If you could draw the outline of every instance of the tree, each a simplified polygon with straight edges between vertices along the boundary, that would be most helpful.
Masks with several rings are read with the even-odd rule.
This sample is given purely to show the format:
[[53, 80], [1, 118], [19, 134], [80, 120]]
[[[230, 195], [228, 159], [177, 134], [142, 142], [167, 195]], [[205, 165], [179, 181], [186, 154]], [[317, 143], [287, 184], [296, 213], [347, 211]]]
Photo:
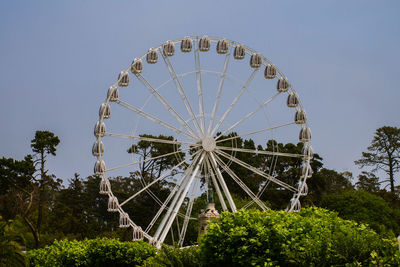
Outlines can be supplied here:
[[[40, 248], [40, 231], [43, 215], [43, 207], [48, 196], [48, 192], [51, 187], [57, 186], [57, 182], [54, 176], [48, 175], [48, 171], [45, 167], [46, 162], [46, 158], [48, 154], [55, 156], [56, 154], [56, 147], [60, 142], [59, 138], [49, 131], [36, 131], [35, 137], [31, 142], [32, 151], [34, 152], [34, 163], [35, 167], [39, 166], [39, 169], [37, 169], [37, 173], [34, 178], [33, 176], [35, 188], [37, 192], [36, 196], [37, 198], [37, 216], [35, 225], [27, 216], [23, 217], [26, 222], [31, 230], [35, 238], [36, 248]], [[58, 182], [60, 185], [60, 180]]]
[[394, 174], [400, 170], [400, 128], [387, 126], [382, 127], [377, 129], [374, 136], [370, 146], [367, 148], [368, 152], [362, 152], [362, 158], [354, 162], [362, 168], [368, 166], [373, 167], [373, 172], [380, 170], [382, 170], [390, 177], [382, 182], [389, 182], [390, 186], [391, 192], [395, 192], [394, 178]]
[[[138, 155], [143, 161], [140, 165], [140, 171], [134, 174], [137, 175], [147, 182], [150, 182], [162, 175], [162, 172], [173, 167], [183, 160], [185, 155], [183, 152], [179, 152], [180, 148], [180, 145], [176, 145], [164, 143], [153, 142], [149, 141], [141, 140], [136, 144], [132, 145], [127, 151], [129, 153]], [[159, 139], [163, 140], [174, 141], [173, 136], [166, 136], [162, 135], [156, 136], [145, 134], [139, 136], [143, 138], [154, 139]], [[161, 156], [166, 154], [170, 154], [170, 155], [154, 159], [150, 159]], [[170, 174], [170, 177], [174, 176], [177, 172], [175, 171]], [[173, 154], [173, 152], [177, 152]]]
[[345, 191], [354, 189], [352, 183], [351, 184], [352, 174], [349, 172], [344, 172], [340, 173], [330, 169], [323, 168], [316, 172], [315, 172], [311, 178], [307, 180], [309, 192], [308, 194], [303, 202], [313, 205], [318, 205], [321, 201], [322, 198], [326, 195], [344, 192]]
[[[265, 159], [263, 169], [265, 173], [269, 173], [276, 177], [280, 180], [290, 185], [295, 185], [300, 177], [303, 160], [297, 157], [285, 157], [267, 156]], [[262, 199], [270, 203], [271, 208], [276, 209], [282, 209], [286, 208], [289, 201], [293, 194], [290, 190], [280, 190], [278, 185], [271, 183], [264, 193]], [[300, 142], [296, 144], [288, 143], [284, 144], [278, 143], [274, 140], [268, 140], [265, 150], [270, 151], [277, 151], [290, 154], [301, 154], [304, 144]], [[307, 183], [309, 190], [309, 194], [313, 192], [313, 182], [317, 180], [314, 176], [316, 175], [323, 166], [322, 159], [318, 154], [314, 153], [314, 155], [310, 162], [310, 164], [314, 174], [311, 178], [307, 179]]]
[[[74, 176], [69, 182], [69, 186], [57, 192], [54, 209], [50, 217], [51, 217], [52, 225], [50, 225], [50, 230], [75, 238], [82, 239], [91, 236], [90, 227], [98, 228], [97, 225], [89, 224], [88, 219], [90, 207], [85, 196], [86, 191], [82, 180], [76, 172]], [[100, 195], [96, 190], [96, 196], [90, 196], [94, 199]], [[99, 189], [97, 185], [95, 189]], [[105, 209], [105, 205], [101, 207]]]
[[348, 191], [338, 194], [332, 194], [324, 196], [321, 202], [321, 207], [338, 212], [339, 216], [345, 219], [354, 220], [360, 223], [367, 223], [376, 231], [382, 233], [389, 231], [393, 231], [395, 235], [400, 233], [400, 210], [391, 208], [388, 202], [378, 196], [364, 191], [359, 191], [351, 190], [353, 191]]
[[375, 192], [379, 191], [379, 188], [380, 184], [379, 179], [374, 173], [363, 171], [358, 177], [358, 181], [356, 184], [356, 188], [362, 190], [369, 192]]
[[[21, 204], [26, 207], [26, 203], [31, 203], [30, 199], [33, 198], [32, 178], [35, 170], [31, 156], [27, 156], [24, 160], [19, 161], [11, 158], [0, 158], [0, 212], [5, 220], [14, 219], [21, 211]], [[24, 206], [22, 214], [28, 210]]]

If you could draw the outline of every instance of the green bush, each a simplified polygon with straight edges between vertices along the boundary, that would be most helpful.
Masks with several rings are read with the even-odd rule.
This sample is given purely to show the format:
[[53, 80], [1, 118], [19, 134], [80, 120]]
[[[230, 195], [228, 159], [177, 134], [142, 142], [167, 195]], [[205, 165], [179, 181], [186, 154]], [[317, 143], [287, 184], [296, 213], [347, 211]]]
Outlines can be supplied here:
[[384, 239], [375, 232], [365, 225], [339, 218], [336, 213], [322, 209], [308, 208], [298, 213], [290, 213], [282, 211], [271, 211], [261, 212], [256, 210], [246, 211], [241, 210], [236, 213], [223, 213], [221, 218], [212, 222], [207, 233], [201, 241], [201, 253], [203, 266], [325, 266], [350, 264], [354, 266], [361, 265], [382, 265], [400, 266], [400, 257], [395, 239]]
[[4, 221], [0, 215], [0, 267], [7, 266], [15, 266], [13, 267], [22, 266], [26, 266], [26, 259], [24, 254], [21, 249], [21, 245], [25, 242], [22, 237], [15, 228], [15, 223], [12, 221]]
[[162, 249], [158, 252], [156, 256], [152, 257], [145, 261], [143, 265], [145, 267], [194, 267], [201, 266], [200, 251], [199, 247], [195, 246], [184, 248], [179, 248], [171, 246], [163, 245]]
[[397, 235], [400, 234], [400, 210], [393, 209], [383, 198], [367, 192], [357, 190], [359, 191], [349, 191], [339, 194], [330, 194], [323, 197], [320, 206], [339, 213], [337, 214], [342, 218], [368, 224], [374, 230], [381, 234], [392, 232]]
[[122, 242], [116, 239], [98, 238], [94, 239], [81, 241], [70, 241], [66, 240], [56, 241], [51, 245], [41, 249], [28, 251], [27, 256], [31, 266], [109, 266], [133, 266], [140, 265], [148, 258], [155, 255], [156, 249], [147, 243], [141, 241], [139, 242]]

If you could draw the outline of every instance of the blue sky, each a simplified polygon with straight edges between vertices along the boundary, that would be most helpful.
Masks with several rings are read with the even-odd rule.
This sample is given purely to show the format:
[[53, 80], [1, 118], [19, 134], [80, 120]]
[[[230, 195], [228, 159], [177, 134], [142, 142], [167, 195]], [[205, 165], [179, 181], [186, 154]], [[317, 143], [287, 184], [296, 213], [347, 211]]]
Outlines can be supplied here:
[[94, 140], [93, 127], [98, 117], [98, 107], [103, 100], [107, 89], [115, 80], [117, 73], [131, 63], [132, 59], [143, 54], [151, 47], [157, 46], [167, 40], [177, 39], [189, 35], [206, 35], [223, 37], [243, 43], [256, 50], [272, 61], [287, 76], [298, 93], [307, 112], [313, 136], [312, 144], [315, 151], [324, 158], [325, 167], [341, 171], [352, 171], [356, 177], [360, 171], [353, 162], [358, 159], [371, 141], [375, 129], [384, 125], [400, 127], [399, 113], [400, 41], [400, 1], [174, 1], [0, 1], [0, 109], [1, 115], [0, 156], [21, 159], [30, 152], [30, 142], [36, 130], [50, 130], [60, 137], [61, 141], [55, 158], [48, 159], [50, 171], [66, 181], [76, 172], [84, 176], [91, 174], [94, 160], [91, 154], [91, 147]]

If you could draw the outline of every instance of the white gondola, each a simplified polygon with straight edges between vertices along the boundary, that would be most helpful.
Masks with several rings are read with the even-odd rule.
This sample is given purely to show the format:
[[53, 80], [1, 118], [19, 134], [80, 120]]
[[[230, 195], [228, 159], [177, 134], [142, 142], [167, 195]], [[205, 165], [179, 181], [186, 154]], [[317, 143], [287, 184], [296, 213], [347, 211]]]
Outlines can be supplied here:
[[107, 179], [103, 177], [100, 183], [99, 193], [104, 195], [108, 194], [111, 190], [110, 184], [108, 180], [109, 179]]
[[219, 40], [216, 47], [216, 50], [218, 54], [226, 54], [228, 51], [229, 45], [228, 47], [228, 42], [225, 40]]
[[203, 36], [199, 41], [198, 46], [200, 51], [205, 52], [210, 50], [211, 43], [209, 37], [205, 36]]
[[306, 126], [302, 126], [302, 127], [299, 134], [299, 140], [302, 142], [309, 142], [311, 139], [311, 132], [310, 128]]
[[167, 41], [163, 46], [163, 52], [164, 56], [169, 57], [174, 55], [175, 51], [174, 43], [170, 42], [172, 41]]
[[146, 55], [146, 60], [148, 64], [153, 64], [157, 63], [158, 59], [158, 55], [156, 50], [152, 48], [151, 48]]
[[288, 90], [290, 86], [290, 85], [286, 78], [282, 77], [278, 80], [277, 84], [277, 88], [278, 92], [284, 92], [288, 91]]
[[142, 228], [140, 226], [136, 226], [134, 227], [133, 228], [133, 241], [136, 241], [143, 240], [144, 236], [144, 234]]
[[143, 69], [143, 64], [141, 59], [139, 59], [135, 58], [132, 63], [131, 66], [131, 72], [134, 74], [138, 74], [142, 73]]
[[118, 85], [121, 87], [127, 87], [129, 84], [129, 75], [127, 71], [121, 71], [118, 77]]
[[250, 67], [253, 68], [259, 68], [262, 64], [262, 58], [260, 54], [255, 53], [251, 56], [250, 61]]
[[268, 64], [265, 69], [264, 73], [264, 77], [267, 79], [274, 79], [276, 76], [277, 71], [275, 66], [274, 66], [270, 64]]
[[239, 44], [235, 47], [234, 52], [234, 58], [239, 60], [244, 59], [245, 55], [245, 48], [241, 45]]
[[313, 172], [313, 171], [310, 164], [308, 163], [304, 163], [306, 164], [303, 164], [301, 172], [301, 177], [310, 178], [312, 176]]
[[118, 100], [119, 96], [118, 88], [116, 86], [112, 86], [108, 89], [107, 96], [107, 100], [108, 98], [110, 102], [116, 102]]
[[297, 95], [294, 93], [289, 93], [287, 99], [287, 106], [292, 108], [293, 107], [297, 107], [299, 103], [299, 101]]
[[92, 151], [93, 156], [102, 156], [104, 152], [104, 146], [101, 140], [98, 140], [93, 144]]
[[305, 144], [302, 149], [302, 155], [303, 159], [312, 159], [314, 155], [313, 152], [312, 146], [309, 144]]
[[120, 223], [119, 227], [122, 228], [128, 228], [130, 226], [129, 219], [129, 215], [127, 213], [123, 212], [121, 213], [120, 214], [120, 218], [119, 223]]
[[94, 135], [97, 137], [103, 137], [105, 135], [106, 129], [105, 123], [103, 122], [98, 121], [95, 126], [94, 131]]
[[105, 173], [106, 169], [106, 166], [104, 161], [102, 160], [97, 160], [94, 166], [94, 172], [96, 175], [100, 175]]
[[296, 124], [304, 124], [306, 121], [306, 112], [302, 109], [298, 110], [297, 110], [295, 114], [294, 120]]
[[119, 206], [118, 199], [114, 196], [110, 196], [108, 202], [108, 206], [107, 211], [110, 212], [117, 212], [119, 208]]
[[192, 39], [188, 37], [184, 37], [186, 38], [182, 39], [181, 44], [181, 52], [186, 53], [191, 52], [192, 50]]
[[99, 116], [103, 118], [104, 119], [109, 119], [111, 114], [111, 112], [110, 105], [105, 103], [104, 103], [100, 106], [99, 111]]

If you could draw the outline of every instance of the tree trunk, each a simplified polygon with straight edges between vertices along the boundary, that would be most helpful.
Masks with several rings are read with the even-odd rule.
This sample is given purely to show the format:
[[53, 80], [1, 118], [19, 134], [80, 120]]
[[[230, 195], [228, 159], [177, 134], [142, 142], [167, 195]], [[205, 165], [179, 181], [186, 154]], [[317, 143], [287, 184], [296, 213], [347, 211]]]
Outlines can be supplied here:
[[39, 188], [38, 197], [38, 214], [36, 226], [36, 232], [39, 242], [37, 243], [40, 247], [40, 231], [42, 219], [43, 211], [43, 195], [45, 188], [45, 180], [46, 176], [45, 171], [45, 166], [44, 151], [41, 151], [41, 176]]
[[36, 249], [40, 248], [40, 234], [37, 228], [36, 230], [34, 226], [29, 220], [28, 217], [29, 211], [32, 206], [33, 200], [33, 193], [34, 193], [33, 191], [30, 195], [30, 199], [29, 204], [22, 217], [24, 217], [23, 218], [25, 222], [28, 226], [35, 240], [35, 247]]
[[393, 165], [391, 161], [391, 159], [389, 159], [389, 177], [390, 183], [391, 191], [393, 194], [395, 190], [394, 183], [394, 178], [393, 169]]
[[34, 228], [32, 224], [25, 215], [24, 217], [23, 215], [23, 218], [26, 224], [28, 225], [29, 229], [30, 229], [35, 241], [35, 249], [39, 249], [40, 247], [40, 234], [37, 230], [37, 229]]

